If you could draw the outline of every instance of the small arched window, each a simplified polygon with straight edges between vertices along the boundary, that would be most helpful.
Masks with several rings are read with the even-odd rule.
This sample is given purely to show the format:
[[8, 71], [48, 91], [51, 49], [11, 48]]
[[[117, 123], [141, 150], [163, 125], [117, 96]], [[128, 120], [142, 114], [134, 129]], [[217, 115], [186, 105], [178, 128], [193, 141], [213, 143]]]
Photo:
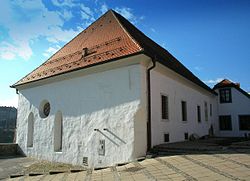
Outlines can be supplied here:
[[33, 147], [34, 133], [34, 116], [32, 112], [31, 112], [28, 117], [28, 125], [27, 140], [27, 147]]
[[56, 114], [54, 124], [54, 151], [58, 152], [62, 151], [62, 145], [63, 129], [63, 123], [62, 114], [59, 110]]

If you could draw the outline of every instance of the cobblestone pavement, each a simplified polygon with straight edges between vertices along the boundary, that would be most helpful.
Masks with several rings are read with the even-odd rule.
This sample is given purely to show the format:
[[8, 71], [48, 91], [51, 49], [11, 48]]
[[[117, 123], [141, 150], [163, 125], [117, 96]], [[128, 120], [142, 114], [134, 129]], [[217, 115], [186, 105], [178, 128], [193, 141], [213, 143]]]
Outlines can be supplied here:
[[81, 180], [88, 181], [92, 180], [113, 181], [111, 180], [118, 181], [122, 180], [131, 181], [142, 181], [146, 180], [153, 181], [160, 180], [158, 181], [173, 180], [199, 180], [204, 181], [209, 180], [216, 180], [220, 181], [231, 180], [250, 180], [250, 154], [244, 151], [240, 152], [224, 151], [223, 153], [189, 154], [184, 154], [173, 156], [162, 156], [150, 159], [146, 159], [140, 162], [136, 161], [122, 166], [114, 166], [109, 168], [97, 170], [89, 170], [76, 173], [63, 173], [51, 175], [27, 176], [10, 179], [7, 180], [34, 180], [38, 181], [43, 180], [45, 181], [50, 180], [54, 181], [59, 180], [70, 180], [74, 181]]

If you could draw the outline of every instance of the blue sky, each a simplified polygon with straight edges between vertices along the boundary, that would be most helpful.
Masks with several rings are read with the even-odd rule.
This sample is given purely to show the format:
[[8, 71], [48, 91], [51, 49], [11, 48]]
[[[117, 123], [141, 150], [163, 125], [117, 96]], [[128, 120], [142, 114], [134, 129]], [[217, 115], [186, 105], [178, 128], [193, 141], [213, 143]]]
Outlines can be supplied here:
[[148, 36], [165, 48], [184, 64], [188, 68], [203, 81], [210, 86], [223, 79], [226, 78], [236, 82], [240, 82], [243, 89], [250, 92], [249, 70], [250, 66], [250, 1], [238, 0], [230, 1], [232, 0], [176, 0], [152, 1], [135, 0], [131, 1], [125, 0], [87, 0], [83, 1], [71, 0], [36, 0], [32, 1], [28, 0], [1, 0], [0, 7], [0, 105], [13, 106], [17, 106], [17, 96], [14, 89], [8, 87], [13, 84], [46, 60], [57, 50], [83, 30], [105, 12], [109, 9], [113, 9], [124, 16]]

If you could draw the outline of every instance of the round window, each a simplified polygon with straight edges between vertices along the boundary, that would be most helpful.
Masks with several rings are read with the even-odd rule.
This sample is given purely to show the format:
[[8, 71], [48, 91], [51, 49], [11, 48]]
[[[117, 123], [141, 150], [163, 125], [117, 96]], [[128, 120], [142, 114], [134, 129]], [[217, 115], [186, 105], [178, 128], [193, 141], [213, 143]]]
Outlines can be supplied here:
[[48, 117], [48, 116], [50, 112], [50, 103], [46, 100], [45, 100], [41, 102], [39, 109], [39, 113], [41, 118], [44, 118]]

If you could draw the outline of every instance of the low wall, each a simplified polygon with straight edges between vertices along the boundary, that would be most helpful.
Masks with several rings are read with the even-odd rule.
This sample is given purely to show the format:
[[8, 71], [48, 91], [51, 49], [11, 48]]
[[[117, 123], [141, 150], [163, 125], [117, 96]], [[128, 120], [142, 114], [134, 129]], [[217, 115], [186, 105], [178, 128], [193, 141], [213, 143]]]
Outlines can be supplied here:
[[13, 155], [17, 155], [18, 148], [18, 144], [12, 143], [0, 143], [0, 156], [6, 156]]

